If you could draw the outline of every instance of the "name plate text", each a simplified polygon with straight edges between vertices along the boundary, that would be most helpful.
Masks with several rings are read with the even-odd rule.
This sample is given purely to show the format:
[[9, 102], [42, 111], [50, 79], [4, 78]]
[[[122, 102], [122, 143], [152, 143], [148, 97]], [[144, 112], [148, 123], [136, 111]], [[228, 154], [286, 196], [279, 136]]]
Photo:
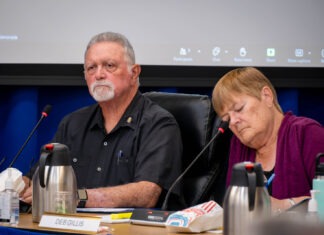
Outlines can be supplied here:
[[72, 231], [81, 231], [84, 233], [89, 234], [93, 234], [97, 233], [98, 230], [100, 225], [101, 219], [101, 217], [97, 216], [89, 216], [74, 214], [54, 214], [50, 213], [52, 214], [46, 214], [42, 215], [39, 225], [39, 227], [57, 230]]

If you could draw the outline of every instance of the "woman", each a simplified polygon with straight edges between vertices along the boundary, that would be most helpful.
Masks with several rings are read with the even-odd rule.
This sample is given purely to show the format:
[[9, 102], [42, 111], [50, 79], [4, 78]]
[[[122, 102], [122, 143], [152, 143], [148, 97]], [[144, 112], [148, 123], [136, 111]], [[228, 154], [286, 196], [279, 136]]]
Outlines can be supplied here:
[[223, 76], [216, 85], [213, 91], [212, 97], [214, 109], [223, 120], [229, 121], [229, 127], [234, 134], [231, 143], [228, 173], [227, 180], [227, 186], [229, 183], [233, 165], [239, 162], [246, 161], [257, 162], [261, 164], [267, 178], [274, 174], [275, 176], [272, 182], [269, 186], [269, 192], [271, 196], [272, 211], [285, 210], [304, 199], [309, 197], [313, 179], [315, 174], [315, 161], [316, 155], [320, 152], [324, 152], [324, 130], [322, 126], [314, 120], [308, 118], [295, 116], [291, 112], [283, 113], [277, 99], [276, 91], [268, 79], [258, 70], [250, 67], [232, 70]]

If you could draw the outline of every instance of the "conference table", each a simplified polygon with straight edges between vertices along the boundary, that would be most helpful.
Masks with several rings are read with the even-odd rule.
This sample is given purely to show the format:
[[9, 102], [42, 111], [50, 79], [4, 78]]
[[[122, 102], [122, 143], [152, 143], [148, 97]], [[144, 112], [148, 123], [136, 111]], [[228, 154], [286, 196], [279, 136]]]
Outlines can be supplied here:
[[[19, 224], [16, 226], [0, 225], [0, 234], [24, 234], [28, 235], [39, 234], [83, 234], [79, 232], [67, 231], [62, 232], [57, 230], [52, 229], [48, 229], [39, 227], [37, 223], [32, 222], [32, 214], [21, 213], [19, 220]], [[101, 234], [122, 235], [179, 235], [180, 233], [174, 233], [169, 233], [165, 227], [156, 226], [138, 225], [133, 224], [129, 223], [112, 223], [114, 224], [106, 223], [101, 223], [101, 225], [109, 227], [109, 231]], [[203, 235], [208, 235], [215, 234], [214, 232], [204, 232]], [[188, 235], [193, 233], [182, 233], [180, 235]], [[216, 234], [221, 234], [220, 232]]]

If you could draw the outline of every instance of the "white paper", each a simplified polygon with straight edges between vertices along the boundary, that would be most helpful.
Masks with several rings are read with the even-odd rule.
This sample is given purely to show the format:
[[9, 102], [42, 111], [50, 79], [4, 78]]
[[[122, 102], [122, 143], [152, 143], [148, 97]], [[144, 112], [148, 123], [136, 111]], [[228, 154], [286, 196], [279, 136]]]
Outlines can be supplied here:
[[133, 208], [77, 208], [77, 212], [92, 213], [110, 213], [127, 212], [131, 212], [135, 209]]
[[9, 171], [9, 169], [10, 169], [11, 173], [11, 179], [13, 183], [14, 190], [18, 192], [19, 193], [24, 189], [25, 185], [25, 184], [22, 178], [22, 172], [15, 168], [11, 168], [7, 168], [7, 169], [0, 173], [0, 192], [5, 190], [5, 182], [8, 177]]

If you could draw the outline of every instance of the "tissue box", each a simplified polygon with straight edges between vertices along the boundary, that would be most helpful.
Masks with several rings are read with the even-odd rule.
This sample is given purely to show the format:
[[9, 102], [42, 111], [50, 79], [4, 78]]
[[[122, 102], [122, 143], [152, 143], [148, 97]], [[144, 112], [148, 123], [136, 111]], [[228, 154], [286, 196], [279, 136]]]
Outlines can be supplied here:
[[203, 203], [171, 214], [166, 221], [166, 225], [168, 232], [173, 233], [181, 232], [192, 233], [203, 232], [209, 230], [217, 229], [221, 229], [223, 224], [223, 209], [214, 201], [208, 201], [210, 202]]

